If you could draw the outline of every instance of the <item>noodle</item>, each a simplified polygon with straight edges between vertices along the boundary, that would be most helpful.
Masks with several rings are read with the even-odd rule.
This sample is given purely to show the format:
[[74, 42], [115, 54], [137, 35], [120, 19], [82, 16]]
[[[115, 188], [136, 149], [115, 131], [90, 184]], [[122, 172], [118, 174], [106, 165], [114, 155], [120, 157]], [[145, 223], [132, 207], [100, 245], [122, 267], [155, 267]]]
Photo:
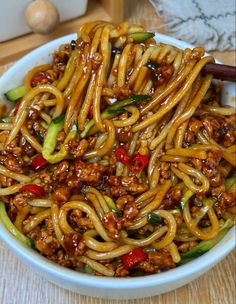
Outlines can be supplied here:
[[[59, 219], [61, 228], [66, 232], [66, 229], [63, 228], [69, 224], [65, 225], [66, 221], [66, 215], [69, 210], [74, 209], [79, 209], [83, 211], [84, 212], [86, 212], [93, 222], [96, 229], [104, 240], [107, 241], [111, 241], [111, 240], [108, 236], [102, 224], [96, 214], [94, 210], [89, 206], [86, 203], [78, 201], [72, 201], [63, 205], [60, 210], [59, 215]], [[73, 231], [71, 228], [67, 230], [71, 231], [69, 233], [72, 231], [73, 233]]]
[[4, 167], [5, 166], [0, 165], [0, 174], [1, 174], [7, 177], [11, 178], [20, 182], [26, 183], [31, 181], [31, 178], [22, 174], [18, 174], [11, 171]]
[[103, 84], [104, 84], [107, 71], [107, 67], [109, 59], [109, 40], [110, 26], [106, 26], [103, 30], [102, 34], [101, 35], [101, 50], [103, 58], [103, 61], [98, 70], [98, 71], [96, 79], [96, 83], [95, 87], [96, 87], [93, 103], [94, 115], [94, 119], [95, 123], [99, 130], [104, 131], [104, 128], [102, 122], [100, 110], [101, 100], [101, 96]]
[[90, 259], [87, 257], [79, 257], [79, 260], [84, 263], [87, 264], [93, 269], [97, 271], [105, 276], [112, 277], [114, 276], [114, 271], [95, 261]]
[[[3, 93], [12, 101], [13, 108], [0, 119], [0, 197], [1, 219], [14, 226], [7, 227], [21, 241], [34, 248], [47, 258], [63, 266], [85, 273], [113, 277], [131, 277], [137, 275], [147, 275], [171, 269], [195, 258], [208, 251], [235, 222], [236, 204], [236, 178], [235, 174], [236, 156], [235, 108], [220, 105], [220, 85], [212, 81], [212, 75], [201, 73], [208, 62], [214, 62], [213, 57], [204, 56], [204, 49], [200, 47], [182, 50], [167, 44], [156, 42], [153, 33], [145, 32], [142, 26], [123, 22], [118, 25], [104, 21], [95, 21], [79, 26], [77, 38], [59, 47], [52, 55], [52, 61], [48, 64], [35, 66], [25, 76], [23, 86]], [[18, 91], [27, 92], [18, 99]]]
[[64, 99], [60, 91], [58, 90], [54, 87], [50, 85], [41, 85], [39, 86], [34, 88], [30, 91], [28, 93], [24, 98], [21, 103], [17, 114], [15, 118], [14, 125], [8, 137], [6, 144], [7, 145], [14, 139], [24, 122], [27, 116], [27, 114], [26, 110], [28, 105], [33, 98], [39, 94], [44, 92], [48, 92], [54, 95], [57, 99], [57, 101], [53, 117], [55, 117], [59, 116], [62, 112], [64, 104]]
[[89, 258], [97, 260], [104, 260], [113, 258], [122, 256], [123, 255], [129, 252], [133, 249], [133, 246], [131, 245], [124, 245], [108, 252], [98, 252], [88, 249], [90, 250], [87, 250], [86, 254]]
[[168, 229], [165, 227], [163, 227], [159, 230], [157, 230], [154, 232], [148, 237], [144, 239], [139, 240], [128, 238], [123, 238], [122, 240], [124, 243], [136, 246], [143, 247], [152, 244], [153, 242], [154, 241], [162, 236]]
[[87, 159], [93, 158], [93, 157], [105, 155], [106, 153], [110, 151], [114, 143], [115, 139], [115, 129], [112, 122], [107, 120], [103, 122], [104, 123], [107, 129], [108, 133], [108, 137], [105, 143], [99, 148], [95, 150], [93, 150], [89, 152], [85, 153], [84, 158]]
[[30, 220], [30, 222], [25, 225], [24, 224], [23, 231], [26, 233], [30, 232], [32, 230], [40, 224], [38, 223], [40, 223], [51, 215], [51, 209], [49, 208], [44, 211], [40, 212], [33, 217], [34, 218]]
[[[188, 188], [192, 191], [195, 192], [202, 191], [206, 192], [209, 188], [209, 182], [207, 178], [199, 171], [182, 163], [181, 162], [178, 166], [179, 169], [178, 169], [173, 166], [172, 165], [171, 169], [174, 173], [178, 177], [183, 180], [183, 181]], [[196, 177], [202, 184], [201, 186], [194, 184], [194, 183], [188, 175]]]
[[87, 246], [91, 249], [95, 250], [99, 252], [103, 252], [110, 251], [114, 249], [118, 246], [116, 243], [112, 242], [99, 242], [93, 238], [89, 236], [85, 236], [85, 242]]

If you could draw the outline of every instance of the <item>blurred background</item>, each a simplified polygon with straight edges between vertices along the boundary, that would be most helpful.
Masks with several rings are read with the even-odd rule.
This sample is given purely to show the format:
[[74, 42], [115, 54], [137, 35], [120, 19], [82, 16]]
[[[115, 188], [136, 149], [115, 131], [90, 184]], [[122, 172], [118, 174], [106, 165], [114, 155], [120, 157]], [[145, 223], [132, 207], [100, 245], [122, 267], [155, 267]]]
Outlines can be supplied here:
[[115, 22], [119, 22], [126, 20], [136, 23], [142, 23], [147, 30], [167, 34], [197, 45], [202, 45], [218, 59], [227, 64], [235, 65], [235, 1], [233, 0], [161, 0], [66, 0], [27, 0], [23, 1], [13, 0], [6, 1], [0, 0], [1, 7], [0, 14], [0, 65], [3, 66], [16, 60], [29, 51], [51, 40], [64, 35], [75, 32], [80, 24], [92, 20], [111, 20]]

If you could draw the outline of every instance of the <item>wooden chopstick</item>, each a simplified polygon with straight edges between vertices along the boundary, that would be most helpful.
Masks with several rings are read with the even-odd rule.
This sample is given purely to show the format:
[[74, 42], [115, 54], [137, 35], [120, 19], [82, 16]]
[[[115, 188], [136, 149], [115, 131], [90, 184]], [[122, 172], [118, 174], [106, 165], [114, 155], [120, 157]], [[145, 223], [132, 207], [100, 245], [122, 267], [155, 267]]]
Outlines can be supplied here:
[[209, 74], [213, 75], [213, 78], [216, 79], [227, 81], [236, 82], [236, 67], [227, 65], [212, 63], [207, 63], [202, 70], [202, 72], [205, 76], [205, 74]]

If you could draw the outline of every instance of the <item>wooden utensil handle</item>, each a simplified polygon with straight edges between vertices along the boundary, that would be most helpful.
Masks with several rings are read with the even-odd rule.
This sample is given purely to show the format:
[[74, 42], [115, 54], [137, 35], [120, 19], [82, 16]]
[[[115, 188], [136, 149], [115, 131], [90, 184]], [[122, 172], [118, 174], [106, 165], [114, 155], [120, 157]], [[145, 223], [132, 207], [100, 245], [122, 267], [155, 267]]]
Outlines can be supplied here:
[[202, 73], [205, 74], [212, 74], [213, 76], [213, 78], [227, 81], [236, 82], [236, 67], [232, 66], [225, 65], [221, 64], [211, 63], [207, 63], [203, 69], [202, 68]]

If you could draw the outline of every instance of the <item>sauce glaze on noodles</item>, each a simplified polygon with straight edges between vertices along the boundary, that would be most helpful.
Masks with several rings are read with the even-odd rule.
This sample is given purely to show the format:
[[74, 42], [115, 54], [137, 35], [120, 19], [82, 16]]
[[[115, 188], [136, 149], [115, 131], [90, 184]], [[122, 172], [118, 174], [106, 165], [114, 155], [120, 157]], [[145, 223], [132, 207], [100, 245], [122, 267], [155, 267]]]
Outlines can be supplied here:
[[[211, 75], [201, 75], [202, 68], [209, 62], [215, 62], [212, 56], [204, 57], [204, 48], [180, 50], [173, 46], [157, 42], [141, 26], [124, 22], [118, 25], [101, 21], [95, 21], [81, 26], [78, 31], [78, 39], [71, 44], [62, 45], [53, 55], [53, 62], [35, 67], [26, 75], [24, 84], [27, 93], [0, 123], [0, 198], [4, 203], [9, 217], [17, 229], [34, 243], [35, 248], [45, 256], [63, 266], [99, 275], [120, 277], [151, 274], [176, 267], [185, 253], [207, 240], [214, 240], [228, 221], [235, 221], [235, 108], [223, 107], [219, 103], [220, 89], [213, 84]], [[48, 161], [41, 167], [43, 157]]]

